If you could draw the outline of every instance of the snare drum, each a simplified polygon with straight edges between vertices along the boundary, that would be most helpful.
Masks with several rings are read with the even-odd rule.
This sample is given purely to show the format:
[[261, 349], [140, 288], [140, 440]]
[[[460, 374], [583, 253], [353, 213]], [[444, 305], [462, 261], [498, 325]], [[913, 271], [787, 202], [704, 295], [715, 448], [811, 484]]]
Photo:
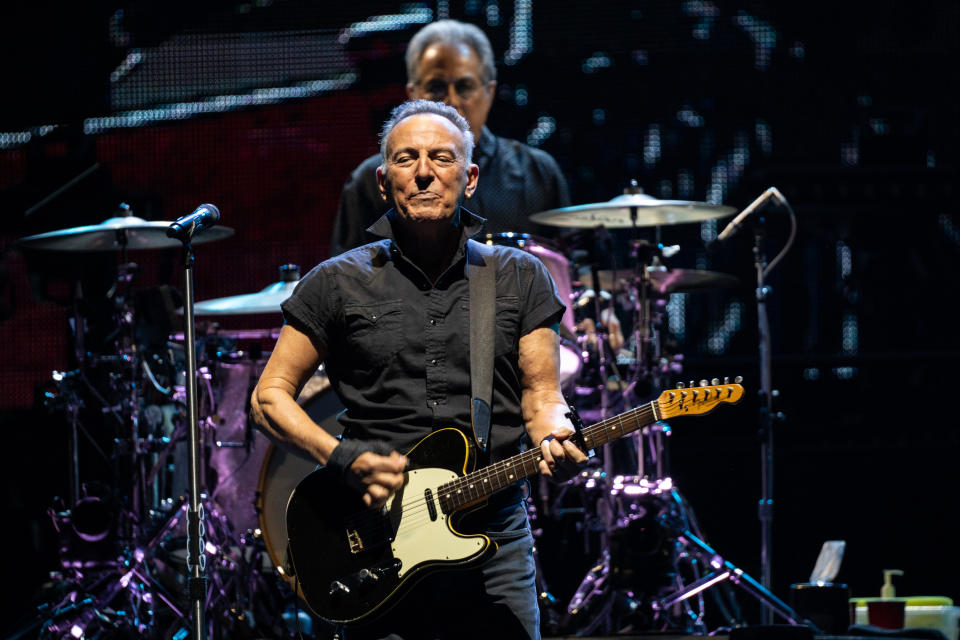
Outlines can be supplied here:
[[560, 385], [566, 388], [574, 384], [582, 366], [581, 350], [573, 341], [576, 335], [574, 316], [572, 306], [572, 292], [570, 262], [561, 252], [550, 246], [548, 241], [530, 234], [507, 232], [508, 233], [486, 234], [483, 238], [484, 243], [515, 247], [525, 251], [539, 258], [546, 267], [556, 286], [558, 295], [566, 306], [561, 322], [561, 336], [569, 336], [561, 340], [560, 351]]

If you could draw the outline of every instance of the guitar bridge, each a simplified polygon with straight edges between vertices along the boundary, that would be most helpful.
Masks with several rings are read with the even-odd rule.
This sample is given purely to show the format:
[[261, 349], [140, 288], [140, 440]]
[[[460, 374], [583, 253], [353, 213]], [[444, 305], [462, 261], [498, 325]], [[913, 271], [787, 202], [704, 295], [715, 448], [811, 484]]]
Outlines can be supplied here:
[[356, 554], [362, 552], [364, 548], [363, 541], [357, 529], [347, 529], [347, 537], [349, 549], [351, 553]]
[[[392, 530], [387, 512], [383, 507], [377, 510], [365, 510], [344, 519], [342, 525], [345, 529], [347, 546], [351, 554], [360, 554], [389, 544], [392, 540]], [[402, 504], [397, 500], [397, 508]]]

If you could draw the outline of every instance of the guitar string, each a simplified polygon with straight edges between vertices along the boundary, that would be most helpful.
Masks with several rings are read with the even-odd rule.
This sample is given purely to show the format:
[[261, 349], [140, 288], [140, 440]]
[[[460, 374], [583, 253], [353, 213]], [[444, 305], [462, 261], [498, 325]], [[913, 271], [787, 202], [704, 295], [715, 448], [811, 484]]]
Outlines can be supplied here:
[[[484, 476], [492, 477], [504, 475], [508, 481], [513, 477], [505, 472], [519, 466], [529, 475], [533, 476], [542, 458], [536, 455], [537, 450], [532, 449], [519, 455], [520, 460], [511, 463], [516, 457], [497, 462], [479, 471], [460, 478], [454, 479], [437, 487], [437, 502], [441, 503], [439, 511], [443, 513], [441, 494], [446, 496], [447, 502], [452, 502], [453, 510], [482, 499], [479, 493], [474, 497], [469, 494]], [[377, 534], [393, 529], [389, 525], [389, 517], [380, 510], [370, 510], [358, 516], [354, 521], [360, 527], [364, 527], [371, 533]], [[417, 527], [418, 522], [410, 519], [421, 515], [425, 512], [429, 513], [430, 508], [425, 497], [415, 499], [402, 505], [400, 515], [406, 530]], [[623, 418], [632, 412], [620, 415], [592, 426], [586, 430], [598, 432], [610, 423], [617, 422], [623, 436]], [[457, 503], [465, 488], [467, 502]], [[527, 463], [534, 465], [534, 472], [527, 472]], [[510, 481], [503, 487], [497, 487], [494, 492], [512, 484], [516, 481]], [[452, 494], [453, 491], [461, 492], [456, 495]], [[593, 433], [588, 436], [593, 439]], [[499, 476], [494, 481], [499, 482]], [[443, 486], [448, 488], [442, 491]], [[471, 481], [466, 480], [472, 476]]]
[[[498, 491], [516, 482], [506, 471], [521, 465], [525, 473], [527, 463], [533, 463], [535, 471], [526, 474], [533, 475], [542, 459], [531, 454], [537, 449], [531, 449], [524, 453], [504, 460], [462, 477], [454, 479], [437, 487], [437, 502], [441, 502], [439, 495], [443, 493], [454, 502], [453, 507], [462, 507], [475, 501], [483, 499], [479, 493], [474, 498], [469, 493], [484, 477], [505, 475], [509, 481], [503, 486], [495, 488], [491, 493]], [[585, 438], [593, 439], [614, 423], [619, 427], [620, 436], [624, 435], [623, 424], [625, 418], [638, 419], [645, 409], [650, 409], [651, 403], [644, 405], [586, 428]], [[401, 520], [409, 518], [429, 509], [426, 498], [422, 499], [418, 498], [401, 506]], [[380, 519], [384, 515], [378, 510], [371, 510], [358, 517], [358, 524], [363, 525]], [[467, 501], [460, 504], [455, 503], [466, 488]], [[459, 492], [457, 497], [451, 496], [453, 491]], [[444, 491], [440, 489], [449, 485], [448, 489]], [[643, 425], [638, 423], [634, 430]], [[653, 416], [652, 409], [649, 413]], [[475, 477], [468, 481], [471, 476]], [[513, 462], [517, 458], [521, 459]]]

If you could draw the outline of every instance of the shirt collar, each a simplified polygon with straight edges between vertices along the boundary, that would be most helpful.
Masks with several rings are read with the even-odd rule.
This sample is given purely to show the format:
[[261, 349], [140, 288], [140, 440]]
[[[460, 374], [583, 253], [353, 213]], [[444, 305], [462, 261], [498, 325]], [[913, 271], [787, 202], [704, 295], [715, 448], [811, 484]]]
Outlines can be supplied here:
[[[480, 233], [486, 220], [461, 206], [459, 210], [461, 221], [462, 234], [459, 243], [461, 250], [465, 245], [467, 240]], [[395, 239], [393, 231], [392, 221], [396, 218], [397, 214], [395, 209], [391, 208], [367, 229], [368, 232], [378, 237], [389, 239], [392, 243]]]
[[482, 160], [485, 163], [495, 156], [498, 143], [495, 135], [484, 125], [481, 133], [480, 140], [477, 141], [473, 152], [473, 163], [480, 165]]

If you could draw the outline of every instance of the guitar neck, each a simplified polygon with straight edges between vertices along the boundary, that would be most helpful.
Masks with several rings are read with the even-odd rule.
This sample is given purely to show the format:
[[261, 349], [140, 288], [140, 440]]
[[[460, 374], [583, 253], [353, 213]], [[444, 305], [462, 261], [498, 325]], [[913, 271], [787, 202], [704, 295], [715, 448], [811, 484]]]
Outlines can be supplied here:
[[[540, 448], [536, 447], [439, 486], [437, 492], [442, 511], [447, 514], [480, 503], [494, 493], [539, 472], [538, 466], [543, 456]], [[629, 411], [586, 427], [582, 431], [586, 449], [594, 449], [637, 430], [659, 419], [656, 400]]]

